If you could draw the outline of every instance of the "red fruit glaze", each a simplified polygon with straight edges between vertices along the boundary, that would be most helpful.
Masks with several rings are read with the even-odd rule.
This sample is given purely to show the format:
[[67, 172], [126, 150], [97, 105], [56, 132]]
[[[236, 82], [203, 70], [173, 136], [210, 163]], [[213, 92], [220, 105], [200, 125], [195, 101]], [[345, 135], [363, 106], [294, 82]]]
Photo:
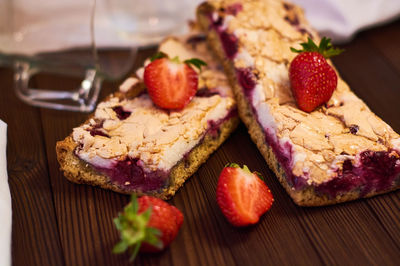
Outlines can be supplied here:
[[[147, 210], [151, 206], [152, 210], [150, 218], [147, 227], [157, 228], [161, 233], [160, 239], [163, 244], [163, 248], [169, 245], [174, 239], [179, 231], [184, 219], [182, 213], [175, 207], [167, 203], [160, 199], [148, 196], [144, 196], [138, 199], [139, 208], [138, 212], [139, 214]], [[143, 252], [157, 252], [161, 250], [147, 243], [142, 243], [140, 251]]]
[[273, 201], [273, 197], [269, 189], [266, 185], [255, 173], [251, 173], [238, 167], [225, 167], [221, 173], [219, 178], [216, 195], [218, 205], [226, 218], [233, 226], [245, 226], [257, 223], [259, 220], [260, 216], [270, 209]]
[[316, 52], [302, 52], [294, 58], [289, 69], [289, 75], [293, 94], [300, 109], [309, 113], [319, 106], [327, 102], [331, 97], [333, 92], [337, 86], [337, 76], [334, 70], [320, 53]]
[[154, 61], [147, 65], [144, 72], [144, 82], [147, 86], [148, 92], [154, 104], [161, 108], [170, 109], [181, 109], [185, 107], [195, 95], [198, 87], [198, 75], [191, 67], [184, 63], [180, 63], [174, 62], [167, 58], [162, 58]]

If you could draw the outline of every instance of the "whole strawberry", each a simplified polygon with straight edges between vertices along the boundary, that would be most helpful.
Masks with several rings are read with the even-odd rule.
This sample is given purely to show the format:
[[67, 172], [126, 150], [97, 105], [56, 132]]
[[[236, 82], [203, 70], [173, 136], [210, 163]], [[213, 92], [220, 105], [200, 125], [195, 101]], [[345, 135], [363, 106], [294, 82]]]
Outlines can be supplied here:
[[162, 250], [170, 244], [176, 236], [183, 222], [183, 215], [177, 208], [157, 198], [148, 196], [143, 196], [137, 200], [135, 195], [133, 195], [130, 203], [124, 208], [124, 212], [119, 214], [114, 220], [116, 227], [120, 232], [121, 240], [113, 249], [113, 253], [121, 253], [125, 251], [129, 248], [132, 248], [132, 252], [131, 261], [135, 258], [138, 252], [157, 252]]
[[318, 47], [309, 37], [307, 43], [301, 43], [303, 50], [290, 49], [294, 52], [299, 53], [293, 60], [290, 65], [289, 72], [289, 76], [291, 84], [292, 92], [299, 108], [306, 112], [311, 112], [324, 103], [328, 102], [337, 86], [337, 74], [331, 65], [329, 65], [326, 59], [339, 54], [344, 50], [333, 48], [330, 40], [324, 37]]
[[232, 225], [237, 226], [245, 226], [257, 223], [261, 215], [268, 211], [271, 207], [274, 200], [270, 191], [266, 184], [260, 179], [260, 175], [256, 172], [251, 173], [247, 166], [244, 165], [243, 168], [236, 164], [232, 163], [225, 167], [221, 173], [218, 182], [216, 194], [216, 200], [223, 214]]
[[192, 59], [181, 62], [177, 56], [171, 59], [165, 54], [160, 52], [151, 58], [151, 63], [145, 67], [144, 76], [144, 82], [147, 87], [148, 92], [154, 104], [161, 108], [168, 109], [182, 109], [189, 103], [194, 96], [198, 88], [198, 73], [191, 67], [193, 66], [198, 67], [200, 70], [202, 66], [207, 64], [199, 59]]

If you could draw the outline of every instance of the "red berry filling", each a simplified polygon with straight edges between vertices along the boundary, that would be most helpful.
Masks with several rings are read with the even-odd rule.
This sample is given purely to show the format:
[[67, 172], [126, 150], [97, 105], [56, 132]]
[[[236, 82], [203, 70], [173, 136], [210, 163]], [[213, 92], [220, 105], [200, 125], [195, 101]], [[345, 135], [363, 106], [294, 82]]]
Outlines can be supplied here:
[[124, 120], [130, 116], [131, 114], [131, 112], [129, 111], [125, 111], [122, 106], [116, 106], [112, 108], [113, 110], [117, 115], [117, 116], [120, 120]]
[[350, 160], [345, 161], [343, 164], [343, 170], [338, 172], [338, 177], [318, 186], [316, 189], [318, 192], [330, 195], [332, 197], [336, 197], [338, 194], [350, 191], [357, 187], [361, 187], [361, 196], [364, 196], [372, 191], [384, 191], [390, 188], [393, 184], [395, 182], [399, 181], [400, 175], [400, 154], [395, 151], [388, 151], [390, 152], [382, 151], [378, 152], [370, 151], [365, 151], [360, 154], [360, 164], [356, 166], [352, 164]]
[[[266, 143], [272, 148], [279, 163], [278, 167], [282, 166], [286, 174], [286, 178], [289, 184], [295, 189], [302, 189], [307, 185], [305, 177], [293, 175], [292, 171], [293, 157], [293, 149], [290, 143], [286, 142], [281, 146], [278, 142], [274, 140], [273, 133], [271, 133], [269, 129], [264, 129]], [[254, 113], [254, 107], [253, 110]]]
[[98, 123], [92, 127], [92, 128], [87, 131], [89, 131], [91, 136], [93, 136], [93, 137], [98, 135], [99, 136], [108, 137], [109, 139], [109, 135], [107, 134], [102, 130], [103, 122], [99, 123]]
[[226, 13], [235, 16], [241, 11], [242, 11], [243, 7], [241, 3], [236, 3], [231, 5], [227, 7], [226, 8]]
[[228, 33], [224, 31], [220, 33], [220, 38], [225, 52], [228, 58], [232, 59], [233, 58], [234, 58], [238, 50], [238, 41], [237, 37], [233, 34]]
[[357, 134], [358, 130], [359, 130], [359, 126], [357, 125], [351, 125], [349, 128], [351, 134], [355, 134], [353, 135]]
[[287, 16], [286, 16], [283, 18], [293, 26], [298, 26], [300, 23], [297, 15], [295, 15], [291, 17]]
[[211, 90], [207, 88], [202, 88], [197, 90], [196, 95], [198, 97], [210, 97], [214, 95], [218, 95], [219, 93], [216, 91]]
[[101, 130], [97, 128], [92, 128], [90, 131], [91, 136], [93, 136], [93, 137], [97, 135], [100, 136], [107, 137], [109, 138], [108, 134], [105, 133]]
[[101, 172], [109, 177], [112, 183], [115, 183], [127, 190], [135, 190], [146, 191], [157, 190], [166, 185], [167, 180], [169, 172], [161, 170], [158, 170], [150, 172], [146, 172], [141, 165], [142, 163], [140, 160], [127, 158], [126, 160], [120, 161], [111, 169], [95, 167], [99, 172]]
[[217, 121], [208, 121], [208, 127], [206, 135], [207, 134], [208, 134], [215, 138], [216, 138], [219, 136], [220, 132], [220, 128], [222, 123], [234, 117], [238, 116], [237, 108], [233, 108], [235, 109], [230, 110], [227, 116], [224, 118]]
[[293, 9], [293, 5], [285, 2], [283, 4], [284, 9], [288, 11], [289, 10]]
[[[345, 160], [341, 170], [338, 170], [338, 176], [320, 185], [315, 188], [316, 192], [327, 195], [331, 198], [334, 198], [338, 195], [352, 191], [356, 188], [361, 187], [360, 198], [372, 191], [384, 191], [388, 189], [396, 182], [400, 182], [400, 153], [393, 151], [383, 151], [379, 152], [369, 151], [365, 151], [360, 154], [360, 162], [357, 166], [353, 164], [351, 160]], [[265, 129], [266, 141], [273, 149], [278, 161], [285, 171], [287, 180], [292, 187], [297, 190], [306, 188], [307, 184], [305, 176], [297, 176], [293, 175], [291, 170], [292, 160], [292, 144], [286, 143], [282, 146], [272, 139], [272, 135]], [[290, 154], [289, 156], [284, 154]]]
[[238, 80], [240, 85], [241, 85], [244, 90], [244, 91], [248, 91], [254, 89], [255, 85], [256, 85], [255, 76], [253, 73], [251, 68], [239, 68], [241, 69], [236, 69], [237, 77]]
[[308, 31], [304, 28], [301, 27], [299, 19], [296, 13], [292, 12], [292, 11], [294, 7], [293, 5], [285, 3], [283, 3], [284, 10], [285, 9], [288, 13], [288, 15], [283, 18], [297, 30], [302, 34], [306, 34], [311, 38], [313, 38], [313, 35]]
[[[92, 165], [97, 171], [109, 177], [111, 182], [116, 184], [126, 191], [138, 190], [144, 192], [148, 191], [159, 190], [164, 187], [168, 186], [169, 171], [159, 170], [148, 172], [143, 167], [144, 163], [140, 160], [136, 158], [126, 158], [125, 160], [119, 161], [110, 168], [99, 167]], [[216, 121], [208, 121], [208, 128], [199, 144], [201, 144], [205, 136], [209, 135], [215, 138], [219, 136], [221, 125], [226, 121], [237, 116], [237, 109], [231, 109], [225, 117]], [[99, 135], [109, 137], [107, 134], [102, 131], [102, 123], [99, 123], [90, 130], [91, 136]], [[183, 155], [183, 160], [185, 160], [185, 167], [189, 167], [188, 159], [190, 153], [194, 148]], [[79, 151], [82, 147], [82, 145], [77, 147], [75, 153], [79, 158]]]
[[[226, 32], [223, 28], [223, 22], [224, 18], [220, 16], [219, 16], [215, 18], [210, 14], [209, 15], [209, 19], [210, 17], [212, 27], [213, 27], [218, 34], [220, 38], [223, 48], [228, 58], [232, 59], [233, 58], [234, 58], [237, 53], [238, 49], [238, 40], [236, 36], [234, 34]], [[236, 8], [237, 9], [233, 8], [233, 6], [237, 6], [232, 4], [232, 9], [230, 12], [235, 15], [240, 11], [242, 6], [239, 3]], [[234, 10], [236, 10], [236, 11], [231, 11]]]

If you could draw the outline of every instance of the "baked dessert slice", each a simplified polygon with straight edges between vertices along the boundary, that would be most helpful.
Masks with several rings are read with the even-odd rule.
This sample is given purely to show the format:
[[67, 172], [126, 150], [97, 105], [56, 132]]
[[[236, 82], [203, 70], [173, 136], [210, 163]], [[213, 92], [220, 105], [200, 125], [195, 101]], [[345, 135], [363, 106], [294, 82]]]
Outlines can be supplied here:
[[213, 1], [209, 0], [198, 7], [198, 21], [207, 36], [210, 45], [222, 63], [233, 88], [241, 118], [246, 125], [252, 138], [267, 162], [296, 204], [304, 206], [314, 206], [332, 204], [367, 197], [397, 189], [400, 184], [400, 137], [392, 128], [370, 111], [366, 104], [353, 93], [345, 82], [339, 77], [337, 87], [328, 103], [310, 113], [303, 112], [297, 107], [291, 91], [288, 73], [289, 64], [296, 55], [290, 51], [290, 46], [299, 49], [299, 43], [306, 42], [308, 36], [318, 42], [319, 36], [310, 27], [305, 19], [301, 9], [296, 6], [277, 0], [227, 0]]
[[73, 129], [72, 134], [56, 144], [57, 158], [66, 178], [73, 182], [93, 185], [123, 193], [131, 193], [152, 195], [164, 199], [172, 197], [188, 178], [205, 162], [212, 152], [216, 150], [237, 126], [239, 121], [235, 101], [225, 76], [208, 52], [204, 36], [195, 34], [185, 38], [169, 38], [160, 44], [160, 50], [172, 57], [178, 56], [182, 61], [189, 58], [199, 58], [209, 64], [199, 74], [198, 89], [197, 94], [184, 109], [175, 111], [161, 109], [155, 106], [148, 94], [144, 91], [143, 68], [137, 71], [137, 77], [130, 77], [120, 87], [120, 91], [115, 93], [99, 104], [93, 116], [81, 125]]

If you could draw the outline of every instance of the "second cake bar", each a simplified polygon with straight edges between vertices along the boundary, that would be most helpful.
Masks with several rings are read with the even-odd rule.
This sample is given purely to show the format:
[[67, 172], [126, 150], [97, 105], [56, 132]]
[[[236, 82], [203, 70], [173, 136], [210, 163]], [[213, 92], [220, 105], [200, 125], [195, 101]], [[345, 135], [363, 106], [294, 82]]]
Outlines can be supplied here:
[[204, 30], [208, 35], [208, 40], [215, 53], [221, 60], [232, 85], [238, 104], [240, 116], [248, 128], [250, 134], [270, 167], [275, 173], [286, 190], [298, 205], [313, 206], [332, 204], [374, 195], [397, 189], [400, 182], [400, 136], [388, 125], [370, 111], [363, 101], [353, 94], [346, 83], [339, 76], [337, 88], [327, 104], [310, 113], [299, 110], [291, 93], [288, 71], [290, 63], [296, 54], [290, 51], [290, 47], [299, 48], [299, 43], [306, 41], [308, 36], [318, 43], [320, 38], [309, 26], [300, 8], [278, 0], [219, 0], [205, 2], [198, 9], [198, 20]]

